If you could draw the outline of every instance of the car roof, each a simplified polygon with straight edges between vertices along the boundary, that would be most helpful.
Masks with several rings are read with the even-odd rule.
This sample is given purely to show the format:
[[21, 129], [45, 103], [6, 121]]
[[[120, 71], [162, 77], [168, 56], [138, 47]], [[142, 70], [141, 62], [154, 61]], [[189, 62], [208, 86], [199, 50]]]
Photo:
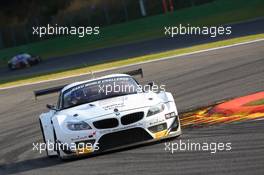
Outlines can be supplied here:
[[31, 57], [31, 55], [27, 53], [20, 53], [22, 54], [18, 54], [12, 57], [11, 60], [16, 60], [18, 58], [27, 58]]
[[130, 75], [124, 74], [111, 74], [109, 75], [108, 75], [96, 78], [88, 79], [90, 80], [81, 81], [73, 83], [70, 84], [64, 87], [61, 91], [62, 92], [63, 92], [73, 87], [83, 84], [88, 83], [90, 82], [99, 80], [104, 79], [110, 78], [121, 77], [121, 76], [124, 77], [124, 76], [127, 77], [131, 77]]

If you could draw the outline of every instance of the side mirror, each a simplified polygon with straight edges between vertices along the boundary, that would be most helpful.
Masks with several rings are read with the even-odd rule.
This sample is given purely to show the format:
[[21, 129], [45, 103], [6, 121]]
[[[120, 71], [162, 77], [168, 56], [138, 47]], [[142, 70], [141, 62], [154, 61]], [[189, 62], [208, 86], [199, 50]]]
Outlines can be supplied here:
[[152, 82], [150, 82], [147, 84], [151, 87], [149, 88], [152, 88], [154, 84], [153, 80]]
[[48, 109], [58, 111], [58, 110], [54, 105], [48, 104], [46, 106]]

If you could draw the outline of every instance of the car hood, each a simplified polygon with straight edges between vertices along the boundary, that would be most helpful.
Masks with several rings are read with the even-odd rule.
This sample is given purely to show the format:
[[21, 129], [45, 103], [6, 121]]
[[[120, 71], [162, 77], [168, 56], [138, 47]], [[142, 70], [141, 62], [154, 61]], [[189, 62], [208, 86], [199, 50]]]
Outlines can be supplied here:
[[127, 110], [131, 110], [139, 108], [149, 107], [160, 103], [164, 100], [160, 99], [157, 94], [152, 92], [147, 92], [149, 93], [141, 93], [128, 95], [101, 100], [95, 102], [89, 103], [60, 111], [57, 115], [63, 115], [67, 117], [67, 119], [81, 120], [82, 121], [91, 119], [114, 113], [114, 109], [119, 109], [117, 110], [121, 112]]

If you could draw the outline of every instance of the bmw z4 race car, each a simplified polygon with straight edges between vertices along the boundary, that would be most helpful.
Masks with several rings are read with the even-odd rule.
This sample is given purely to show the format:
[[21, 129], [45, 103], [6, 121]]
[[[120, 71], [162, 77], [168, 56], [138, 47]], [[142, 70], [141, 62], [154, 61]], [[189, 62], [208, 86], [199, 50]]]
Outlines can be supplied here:
[[37, 64], [41, 62], [41, 58], [38, 56], [33, 56], [29, 54], [25, 53], [21, 54], [19, 54], [15, 56], [10, 60], [8, 62], [8, 67], [10, 70], [21, 69], [26, 67], [30, 67]]
[[[42, 90], [35, 91], [35, 97], [57, 92], [60, 92], [57, 105], [46, 105], [50, 110], [46, 113], [42, 113], [39, 118], [41, 130], [45, 144], [47, 145], [46, 150], [47, 156], [57, 156], [62, 159], [64, 159], [108, 151], [128, 147], [172, 137], [181, 136], [181, 128], [177, 110], [172, 93], [163, 91], [155, 92], [148, 90], [144, 90], [132, 76], [140, 74], [143, 78], [143, 73], [142, 68], [122, 74], [114, 74], [88, 80]], [[153, 87], [153, 83], [148, 83], [149, 87]], [[110, 87], [119, 87], [114, 90]]]

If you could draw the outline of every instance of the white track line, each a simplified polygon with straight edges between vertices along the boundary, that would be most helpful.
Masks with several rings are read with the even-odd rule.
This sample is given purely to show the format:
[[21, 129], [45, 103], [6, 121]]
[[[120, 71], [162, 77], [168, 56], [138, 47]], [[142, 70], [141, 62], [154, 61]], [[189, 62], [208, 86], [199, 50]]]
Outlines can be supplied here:
[[[228, 48], [243, 45], [250, 44], [252, 43], [264, 41], [264, 38], [260, 39], [258, 39], [250, 41], [233, 44], [225, 46], [223, 46], [197, 51], [192, 52], [183, 54], [178, 54], [153, 60], [145, 61], [142, 62], [125, 65], [124, 66], [114, 67], [97, 71], [92, 72], [94, 73], [98, 73], [101, 72], [108, 71], [120, 68], [124, 68], [132, 66], [144, 64], [154, 62], [166, 60], [180, 57], [192, 55], [200, 53], [213, 51], [216, 50]], [[89, 73], [84, 73], [76, 75], [67, 76], [65, 77], [48, 80], [41, 81], [37, 82], [29, 83], [18, 85], [16, 85], [8, 87], [0, 88], [0, 90], [2, 90], [19, 87], [24, 86], [39, 84], [49, 82], [61, 80], [70, 78], [77, 77], [85, 75], [91, 74], [91, 72], [87, 72]]]

